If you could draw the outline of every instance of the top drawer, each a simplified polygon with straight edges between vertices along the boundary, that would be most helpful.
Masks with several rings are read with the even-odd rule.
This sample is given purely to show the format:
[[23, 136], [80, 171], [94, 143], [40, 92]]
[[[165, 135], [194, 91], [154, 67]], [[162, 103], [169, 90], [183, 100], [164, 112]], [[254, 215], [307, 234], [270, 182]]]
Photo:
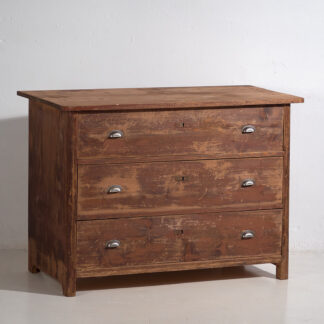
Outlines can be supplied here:
[[[200, 157], [225, 157], [262, 152], [275, 155], [283, 150], [283, 111], [281, 107], [252, 107], [247, 108], [204, 109], [192, 110], [158, 111], [119, 112], [84, 114], [78, 114], [78, 158], [134, 158], [195, 156]], [[242, 129], [247, 125], [253, 125], [254, 132], [243, 133]], [[108, 136], [117, 129], [122, 137], [112, 138]]]

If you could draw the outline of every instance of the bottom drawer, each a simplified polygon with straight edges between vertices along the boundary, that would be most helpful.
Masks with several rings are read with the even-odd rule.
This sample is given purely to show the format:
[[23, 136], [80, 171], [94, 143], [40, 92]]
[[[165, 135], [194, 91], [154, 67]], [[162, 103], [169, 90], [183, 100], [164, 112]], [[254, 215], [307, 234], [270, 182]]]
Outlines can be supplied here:
[[217, 260], [240, 257], [271, 255], [280, 255], [281, 251], [282, 210], [265, 210], [257, 211], [213, 213], [178, 216], [147, 217], [84, 221], [78, 221], [77, 226], [77, 272], [82, 274], [107, 270], [116, 267], [127, 267], [149, 265], [165, 263]]

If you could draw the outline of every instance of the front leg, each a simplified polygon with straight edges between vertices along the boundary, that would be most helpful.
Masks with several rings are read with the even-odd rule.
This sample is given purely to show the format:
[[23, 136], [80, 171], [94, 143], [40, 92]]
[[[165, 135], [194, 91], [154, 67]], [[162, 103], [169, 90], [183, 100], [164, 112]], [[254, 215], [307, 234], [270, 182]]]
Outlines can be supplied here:
[[283, 258], [281, 262], [278, 264], [276, 264], [276, 278], [282, 280], [288, 279], [288, 258]]

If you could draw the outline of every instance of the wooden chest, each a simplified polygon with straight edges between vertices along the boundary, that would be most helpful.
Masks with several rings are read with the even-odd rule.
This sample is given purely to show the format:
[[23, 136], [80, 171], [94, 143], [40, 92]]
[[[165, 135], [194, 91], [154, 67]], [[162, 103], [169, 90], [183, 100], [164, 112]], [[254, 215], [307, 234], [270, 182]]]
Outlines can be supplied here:
[[289, 131], [290, 103], [304, 102], [302, 98], [250, 86], [158, 88], [45, 91], [19, 91], [18, 95], [29, 98], [29, 271], [34, 272], [43, 271], [59, 280], [67, 297], [75, 295], [77, 278], [178, 270], [221, 267], [272, 262], [277, 268], [277, 278], [286, 279], [288, 275]]

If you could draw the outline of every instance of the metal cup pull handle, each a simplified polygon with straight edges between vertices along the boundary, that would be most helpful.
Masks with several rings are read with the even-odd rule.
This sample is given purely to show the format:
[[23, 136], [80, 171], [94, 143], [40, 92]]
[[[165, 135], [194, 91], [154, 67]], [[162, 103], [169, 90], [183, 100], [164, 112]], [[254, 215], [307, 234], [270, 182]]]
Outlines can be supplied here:
[[250, 187], [254, 185], [255, 185], [255, 181], [252, 179], [247, 179], [242, 182], [242, 187]]
[[120, 241], [118, 240], [110, 240], [106, 242], [105, 245], [105, 249], [114, 249], [119, 247], [120, 245]]
[[119, 130], [114, 130], [110, 132], [108, 136], [108, 138], [115, 139], [122, 138], [124, 135], [123, 131]]
[[119, 185], [113, 185], [109, 187], [107, 191], [108, 194], [118, 193], [122, 192], [122, 187]]
[[242, 232], [241, 235], [241, 239], [244, 240], [251, 239], [255, 237], [255, 235], [254, 231], [250, 230], [246, 230]]
[[255, 132], [255, 127], [251, 125], [246, 125], [242, 127], [242, 134], [250, 134]]

